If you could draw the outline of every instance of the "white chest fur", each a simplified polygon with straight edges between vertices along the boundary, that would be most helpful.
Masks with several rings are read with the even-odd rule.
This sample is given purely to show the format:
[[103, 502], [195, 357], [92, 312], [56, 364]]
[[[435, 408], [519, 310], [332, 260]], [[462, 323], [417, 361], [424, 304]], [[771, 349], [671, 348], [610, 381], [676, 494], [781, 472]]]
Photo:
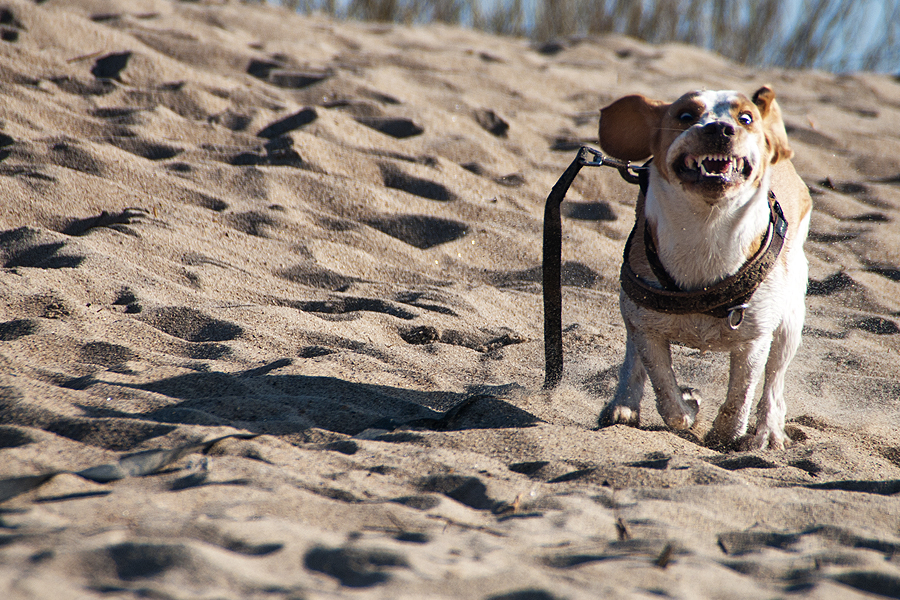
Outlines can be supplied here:
[[673, 187], [679, 186], [665, 181], [652, 169], [645, 207], [646, 217], [654, 233], [659, 257], [667, 271], [684, 290], [694, 290], [717, 282], [736, 272], [751, 254], [750, 249], [763, 237], [769, 222], [768, 177], [759, 188], [741, 189], [737, 194], [713, 205]]

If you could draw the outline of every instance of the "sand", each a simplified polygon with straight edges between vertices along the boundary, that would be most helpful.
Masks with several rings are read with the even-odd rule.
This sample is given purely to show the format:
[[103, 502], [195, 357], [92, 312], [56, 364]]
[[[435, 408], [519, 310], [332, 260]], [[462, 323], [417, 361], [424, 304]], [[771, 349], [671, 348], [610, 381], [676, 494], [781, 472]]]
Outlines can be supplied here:
[[[334, 22], [263, 6], [95, 0], [9, 1], [0, 10], [0, 534], [0, 594], [5, 598], [417, 598], [519, 600], [621, 598], [900, 598], [900, 374], [900, 82], [890, 76], [749, 68], [687, 45], [652, 46], [615, 36], [542, 46], [445, 26], [408, 27]], [[816, 202], [807, 250], [811, 265], [807, 327], [787, 382], [790, 446], [782, 451], [722, 454], [664, 428], [647, 393], [642, 427], [596, 429], [596, 418], [613, 390], [626, 338], [617, 304], [620, 261], [637, 191], [608, 169], [583, 169], [563, 206], [565, 382], [553, 393], [544, 393], [540, 255], [543, 201], [581, 143], [594, 144], [599, 107], [635, 91], [669, 101], [695, 88], [754, 90], [769, 82], [778, 93], [801, 174]], [[701, 424], [712, 420], [728, 383], [726, 357], [677, 349], [677, 374], [705, 396]]]

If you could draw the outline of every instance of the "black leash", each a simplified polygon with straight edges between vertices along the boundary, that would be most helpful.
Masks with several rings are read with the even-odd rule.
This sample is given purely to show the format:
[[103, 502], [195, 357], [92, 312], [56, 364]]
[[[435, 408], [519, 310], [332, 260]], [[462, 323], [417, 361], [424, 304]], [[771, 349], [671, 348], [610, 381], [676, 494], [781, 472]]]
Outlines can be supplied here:
[[[645, 308], [668, 314], [704, 314], [725, 319], [728, 326], [736, 330], [741, 324], [748, 301], [774, 265], [785, 242], [788, 224], [774, 194], [769, 191], [770, 221], [759, 249], [736, 273], [715, 284], [693, 291], [683, 291], [666, 271], [659, 259], [646, 219], [639, 215], [626, 243], [620, 277], [622, 288], [632, 301]], [[616, 168], [627, 182], [640, 185], [641, 194], [646, 197], [649, 175], [649, 162], [639, 166], [606, 156], [594, 149], [582, 146], [577, 156], [553, 187], [545, 205], [542, 267], [544, 300], [545, 388], [553, 388], [561, 381], [563, 372], [561, 267], [561, 242], [562, 234], [560, 206], [575, 177], [583, 166], [608, 166]], [[631, 246], [642, 220], [643, 224], [644, 253], [659, 285], [646, 282], [635, 273], [630, 264]]]
[[646, 174], [646, 167], [635, 167], [628, 162], [605, 156], [598, 151], [588, 147], [581, 147], [576, 158], [569, 166], [551, 190], [545, 205], [543, 243], [543, 261], [542, 265], [544, 305], [545, 359], [545, 389], [554, 387], [561, 381], [563, 369], [561, 274], [561, 244], [562, 232], [560, 206], [569, 188], [582, 167], [610, 166], [618, 169], [623, 178], [630, 183], [638, 184], [642, 174]]

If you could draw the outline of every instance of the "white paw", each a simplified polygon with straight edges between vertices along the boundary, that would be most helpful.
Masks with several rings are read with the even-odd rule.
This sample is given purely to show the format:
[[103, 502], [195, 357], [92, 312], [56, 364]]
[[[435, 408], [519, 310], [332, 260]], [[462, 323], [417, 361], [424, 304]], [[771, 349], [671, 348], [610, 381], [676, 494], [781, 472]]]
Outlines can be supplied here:
[[691, 416], [692, 420], [695, 419], [699, 411], [702, 400], [698, 390], [686, 387], [682, 389], [682, 401]]
[[667, 426], [676, 430], [681, 430], [690, 429], [693, 425], [697, 417], [702, 399], [697, 390], [692, 388], [681, 388], [682, 396], [678, 404], [681, 414], [673, 416], [663, 416]]
[[783, 430], [778, 430], [766, 428], [761, 428], [757, 433], [746, 437], [741, 445], [747, 450], [767, 450], [765, 449], [779, 450], [784, 449], [785, 444], [788, 439]]
[[615, 405], [611, 403], [603, 410], [600, 416], [599, 423], [601, 427], [611, 426], [617, 424], [623, 424], [635, 427], [639, 426], [640, 416], [639, 411], [633, 410], [627, 406]]

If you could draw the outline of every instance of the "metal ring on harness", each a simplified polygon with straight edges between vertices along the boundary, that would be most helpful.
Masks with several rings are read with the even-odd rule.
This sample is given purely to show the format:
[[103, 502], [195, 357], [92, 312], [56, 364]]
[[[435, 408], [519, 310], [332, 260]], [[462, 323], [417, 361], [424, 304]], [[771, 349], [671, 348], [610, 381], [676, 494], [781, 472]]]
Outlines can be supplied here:
[[737, 330], [743, 321], [745, 311], [750, 305], [745, 303], [731, 308], [728, 313], [726, 319], [726, 323], [731, 330]]

